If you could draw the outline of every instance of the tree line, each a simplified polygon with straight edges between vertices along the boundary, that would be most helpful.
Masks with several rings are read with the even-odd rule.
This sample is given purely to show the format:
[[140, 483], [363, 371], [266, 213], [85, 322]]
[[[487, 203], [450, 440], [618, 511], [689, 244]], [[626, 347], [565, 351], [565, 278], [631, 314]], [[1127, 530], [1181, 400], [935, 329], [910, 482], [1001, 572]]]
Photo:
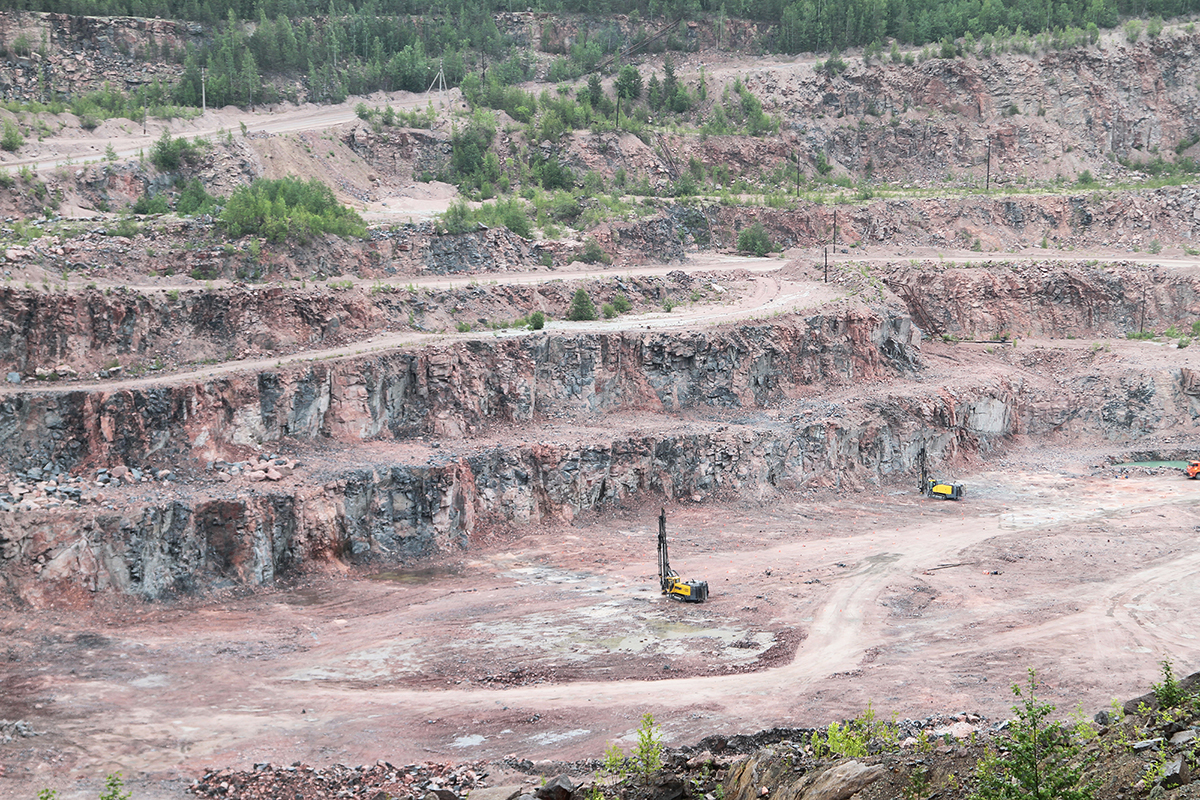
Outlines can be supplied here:
[[[505, 59], [516, 45], [503, 37], [493, 21], [494, 14], [513, 10], [512, 0], [467, 3], [463, 0], [332, 0], [318, 7], [295, 0], [0, 0], [0, 10], [48, 11], [82, 15], [158, 17], [199, 21], [217, 28], [217, 36], [206, 50], [217, 62], [212, 67], [249, 83], [252, 76], [244, 61], [253, 55], [253, 68], [263, 71], [292, 70], [315, 74], [327, 69], [328, 91], [385, 88], [426, 88], [445, 57], [451, 59], [452, 84], [463, 78], [462, 53], [480, 53], [492, 63]], [[598, 17], [625, 13], [632, 21], [683, 18], [745, 19], [773, 25], [762, 46], [780, 52], [820, 51], [866, 45], [889, 38], [911, 45], [1022, 29], [1030, 34], [1091, 25], [1110, 29], [1129, 16], [1170, 18], [1200, 12], [1199, 0], [807, 0], [527, 0], [517, 8], [556, 13], [584, 13]], [[255, 26], [252, 36], [239, 32], [241, 22]], [[241, 49], [231, 54], [224, 48], [243, 39]], [[233, 60], [244, 74], [229, 72]], [[596, 31], [612, 29], [598, 24]]]

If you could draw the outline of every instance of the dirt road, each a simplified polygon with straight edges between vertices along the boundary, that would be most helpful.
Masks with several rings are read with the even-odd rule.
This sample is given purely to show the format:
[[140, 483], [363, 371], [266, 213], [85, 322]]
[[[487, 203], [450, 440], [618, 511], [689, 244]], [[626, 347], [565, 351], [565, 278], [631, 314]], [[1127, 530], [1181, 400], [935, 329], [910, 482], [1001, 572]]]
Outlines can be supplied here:
[[43, 735], [22, 750], [0, 750], [9, 772], [0, 787], [44, 785], [117, 769], [155, 781], [227, 764], [394, 760], [598, 756], [608, 741], [627, 740], [643, 713], [652, 712], [676, 745], [713, 732], [749, 732], [774, 725], [812, 725], [859, 713], [870, 701], [879, 712], [916, 718], [933, 712], [975, 711], [1001, 718], [1012, 703], [1007, 687], [1032, 666], [1047, 680], [1047, 698], [1082, 697], [1088, 713], [1144, 690], [1163, 656], [1191, 666], [1200, 656], [1192, 628], [1200, 591], [1195, 484], [1173, 475], [1124, 479], [1078, 471], [1066, 463], [1053, 473], [996, 472], [969, 476], [966, 502], [923, 500], [902, 485], [849, 496], [823, 492], [784, 506], [668, 509], [674, 566], [685, 576], [709, 580], [713, 596], [701, 607], [669, 602], [658, 594], [653, 551], [654, 512], [635, 508], [570, 529], [542, 530], [425, 571], [315, 580], [297, 588], [203, 603], [83, 612], [64, 596], [61, 609], [11, 614], [2, 625], [13, 657], [0, 668], [6, 690], [0, 716], [28, 718]]

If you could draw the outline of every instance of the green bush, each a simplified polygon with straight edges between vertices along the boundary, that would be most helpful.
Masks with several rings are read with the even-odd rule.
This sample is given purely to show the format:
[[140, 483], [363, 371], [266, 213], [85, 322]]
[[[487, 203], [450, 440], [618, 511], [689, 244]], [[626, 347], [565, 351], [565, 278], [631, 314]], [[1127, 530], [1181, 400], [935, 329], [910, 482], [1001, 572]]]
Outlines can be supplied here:
[[141, 215], [152, 214], [160, 214], [165, 213], [169, 210], [166, 198], [162, 195], [152, 195], [145, 193], [138, 198], [132, 206], [133, 213]]
[[612, 303], [607, 302], [602, 304], [601, 308], [601, 312], [605, 319], [612, 319], [619, 315], [615, 307]]
[[623, 314], [629, 312], [632, 308], [632, 304], [626, 295], [622, 293], [618, 293], [613, 299], [612, 304], [619, 314]]
[[632, 751], [632, 760], [637, 771], [644, 780], [648, 780], [652, 774], [662, 768], [662, 757], [663, 749], [661, 733], [651, 714], [647, 713], [643, 717], [637, 732], [637, 742]]
[[546, 319], [544, 313], [539, 310], [531, 313], [528, 318], [528, 327], [533, 330], [542, 330], [544, 327]]
[[25, 139], [15, 125], [13, 125], [11, 120], [4, 120], [4, 136], [0, 136], [0, 148], [7, 150], [9, 152], [15, 152], [25, 143]]
[[163, 134], [155, 143], [151, 149], [150, 160], [159, 170], [166, 172], [177, 171], [181, 166], [194, 164], [201, 155], [198, 146], [190, 142], [185, 137], [173, 138], [168, 131], [164, 130]]
[[1162, 683], [1152, 684], [1152, 690], [1159, 705], [1163, 709], [1173, 709], [1183, 704], [1187, 699], [1186, 693], [1173, 673], [1172, 663], [1169, 658], [1160, 662], [1163, 679]]
[[305, 241], [318, 234], [329, 233], [345, 238], [366, 236], [366, 226], [357, 212], [339, 203], [329, 187], [316, 178], [305, 181], [291, 176], [276, 180], [259, 178], [249, 185], [238, 189], [228, 199], [218, 220], [232, 238], [248, 235], [261, 236], [272, 242], [282, 242], [290, 237]]
[[753, 225], [740, 231], [738, 237], [738, 248], [740, 252], [752, 253], [759, 257], [763, 257], [775, 248], [761, 223], [756, 221]]
[[181, 216], [191, 216], [215, 213], [218, 203], [216, 198], [208, 194], [202, 182], [195, 177], [186, 181], [183, 185], [176, 203], [176, 213]]
[[611, 263], [611, 257], [601, 249], [595, 238], [589, 237], [585, 242], [581, 260], [587, 263]]
[[581, 287], [574, 294], [568, 315], [568, 319], [574, 321], [590, 321], [597, 319], [597, 312], [593, 302], [586, 290]]
[[24, 143], [24, 138], [15, 124], [8, 120], [4, 122], [3, 134], [0, 137], [0, 148], [9, 152], [14, 152], [20, 148]]
[[1017, 683], [1012, 686], [1013, 693], [1022, 702], [1012, 707], [1018, 719], [1010, 728], [1003, 757], [991, 750], [979, 764], [976, 775], [979, 784], [971, 800], [1091, 800], [1095, 785], [1083, 781], [1083, 769], [1091, 762], [1089, 757], [1079, 758], [1082, 748], [1072, 730], [1058, 722], [1047, 722], [1048, 717], [1055, 707], [1051, 704], [1038, 702], [1035, 695], [1037, 684], [1035, 671], [1030, 668], [1025, 692]]

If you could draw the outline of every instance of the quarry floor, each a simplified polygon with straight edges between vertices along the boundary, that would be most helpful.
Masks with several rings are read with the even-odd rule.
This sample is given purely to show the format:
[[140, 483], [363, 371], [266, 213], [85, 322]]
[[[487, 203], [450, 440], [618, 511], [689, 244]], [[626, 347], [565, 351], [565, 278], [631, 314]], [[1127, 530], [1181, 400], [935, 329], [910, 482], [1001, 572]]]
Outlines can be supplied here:
[[653, 713], [670, 745], [690, 744], [711, 733], [748, 733], [776, 725], [815, 726], [874, 707], [879, 714], [913, 718], [964, 711], [1004, 719], [1013, 701], [1009, 686], [1034, 667], [1064, 716], [1077, 702], [1086, 714], [1145, 691], [1166, 656], [1189, 672], [1200, 657], [1195, 609], [1200, 606], [1200, 486], [1175, 470], [1122, 476], [1091, 453], [1052, 453], [1032, 447], [1012, 450], [963, 479], [967, 497], [959, 503], [922, 498], [909, 484], [845, 493], [819, 489], [767, 504], [677, 505], [667, 508], [672, 565], [684, 578], [708, 580], [711, 596], [702, 606], [672, 602], [659, 593], [654, 552], [658, 507], [634, 507], [509, 539], [484, 542], [475, 550], [419, 570], [314, 577], [285, 588], [150, 605], [63, 596], [48, 610], [10, 612], [0, 622], [0, 718], [27, 720], [40, 735], [0, 745], [0, 797], [31, 797], [40, 787], [57, 787], [65, 797], [88, 796], [104, 773], [119, 770], [136, 781], [137, 797], [184, 797], [187, 783], [209, 766], [248, 766], [254, 763], [392, 763], [600, 757], [608, 742], [629, 743], [643, 713]]

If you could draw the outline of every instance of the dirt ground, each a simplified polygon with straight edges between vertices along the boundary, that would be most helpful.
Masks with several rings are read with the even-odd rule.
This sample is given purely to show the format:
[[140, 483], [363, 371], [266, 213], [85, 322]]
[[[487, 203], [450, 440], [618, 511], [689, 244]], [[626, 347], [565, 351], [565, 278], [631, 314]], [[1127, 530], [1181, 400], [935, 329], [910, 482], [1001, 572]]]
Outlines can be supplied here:
[[966, 476], [967, 499], [958, 503], [924, 499], [905, 484], [863, 493], [810, 492], [778, 505], [674, 506], [667, 511], [673, 565], [684, 577], [708, 580], [711, 599], [699, 607], [669, 601], [658, 592], [654, 546], [657, 508], [629, 508], [567, 528], [538, 530], [420, 570], [313, 578], [284, 589], [149, 606], [129, 602], [98, 606], [68, 593], [48, 611], [8, 613], [3, 619], [0, 718], [28, 720], [40, 735], [0, 746], [0, 796], [29, 796], [41, 786], [80, 791], [108, 771], [138, 777], [139, 796], [182, 796], [182, 786], [205, 768], [272, 762], [470, 761], [505, 757], [569, 759], [600, 756], [607, 742], [629, 742], [642, 714], [653, 712], [670, 744], [689, 744], [710, 733], [747, 733], [776, 725], [813, 725], [859, 713], [870, 701], [881, 714], [912, 718], [965, 711], [1003, 719], [1013, 701], [1008, 687], [1033, 666], [1044, 679], [1047, 699], [1079, 701], [1087, 714], [1144, 691], [1166, 655], [1189, 669], [1200, 657], [1194, 631], [1200, 568], [1198, 485], [1172, 473], [1127, 476], [1066, 461], [1047, 471], [1028, 468], [1045, 454], [1017, 451], [990, 471]]

